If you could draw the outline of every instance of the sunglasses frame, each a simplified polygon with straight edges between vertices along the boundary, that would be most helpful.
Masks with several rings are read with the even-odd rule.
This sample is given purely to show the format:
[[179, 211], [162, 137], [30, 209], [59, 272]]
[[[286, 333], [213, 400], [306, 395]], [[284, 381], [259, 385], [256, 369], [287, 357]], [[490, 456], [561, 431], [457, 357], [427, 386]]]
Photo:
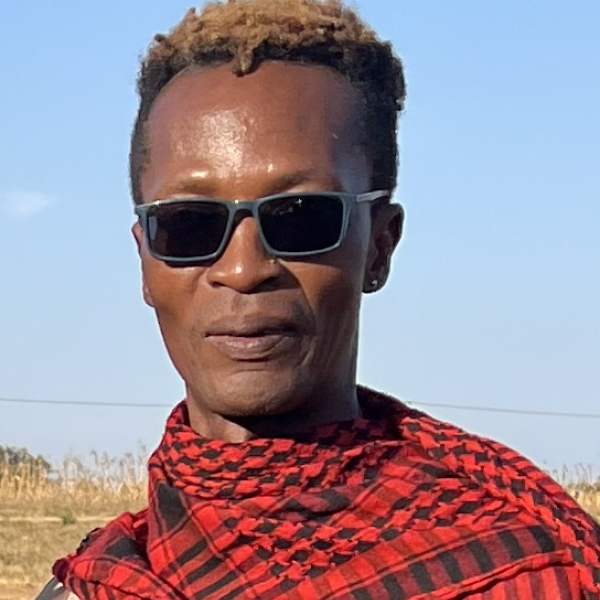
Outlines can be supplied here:
[[[309, 192], [278, 194], [257, 199], [252, 201], [224, 200], [196, 197], [160, 200], [146, 204], [136, 205], [134, 211], [143, 230], [149, 252], [155, 259], [174, 264], [195, 264], [213, 261], [220, 257], [229, 243], [234, 227], [237, 214], [242, 211], [250, 214], [256, 221], [258, 234], [261, 241], [268, 253], [275, 257], [294, 259], [318, 255], [335, 250], [343, 243], [347, 233], [352, 204], [370, 202], [390, 197], [390, 192], [385, 190], [379, 190], [360, 194], [356, 194], [340, 192]], [[269, 244], [264, 234], [260, 220], [259, 209], [261, 205], [270, 201], [291, 198], [315, 197], [314, 196], [328, 197], [341, 201], [343, 206], [342, 225], [339, 238], [335, 244], [323, 249], [294, 252], [288, 252], [278, 251]], [[149, 230], [149, 211], [153, 208], [184, 203], [195, 202], [206, 204], [216, 204], [227, 208], [228, 216], [222, 240], [217, 250], [211, 254], [199, 257], [177, 257], [163, 256], [153, 250]]]

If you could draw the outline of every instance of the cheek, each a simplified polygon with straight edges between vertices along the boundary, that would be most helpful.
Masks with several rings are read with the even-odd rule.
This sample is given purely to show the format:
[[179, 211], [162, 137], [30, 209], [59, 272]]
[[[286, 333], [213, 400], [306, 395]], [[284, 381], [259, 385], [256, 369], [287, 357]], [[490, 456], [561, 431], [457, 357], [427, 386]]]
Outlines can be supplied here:
[[345, 337], [344, 330], [350, 335], [357, 327], [357, 316], [362, 296], [365, 266], [369, 243], [370, 222], [367, 215], [356, 215], [360, 218], [353, 219], [343, 245], [335, 251], [309, 262], [295, 263], [290, 267], [301, 287], [307, 302], [316, 316], [321, 331], [335, 337]]
[[183, 379], [187, 381], [193, 371], [193, 352], [190, 352], [192, 326], [194, 318], [194, 299], [198, 285], [198, 279], [201, 275], [199, 268], [172, 268], [148, 256], [142, 256], [142, 269], [146, 291], [149, 296], [158, 321], [164, 344], [173, 364]]
[[198, 284], [198, 279], [201, 275], [199, 268], [172, 268], [160, 261], [154, 259], [145, 253], [142, 257], [142, 271], [144, 284], [158, 318], [162, 325], [167, 321], [175, 323], [185, 323], [189, 307], [193, 304], [193, 300]]
[[347, 310], [353, 306], [361, 296], [362, 278], [357, 275], [357, 265], [350, 260], [331, 264], [311, 265], [312, 268], [307, 268], [304, 273], [297, 274], [307, 300], [316, 315], [326, 314], [328, 320], [337, 311]]

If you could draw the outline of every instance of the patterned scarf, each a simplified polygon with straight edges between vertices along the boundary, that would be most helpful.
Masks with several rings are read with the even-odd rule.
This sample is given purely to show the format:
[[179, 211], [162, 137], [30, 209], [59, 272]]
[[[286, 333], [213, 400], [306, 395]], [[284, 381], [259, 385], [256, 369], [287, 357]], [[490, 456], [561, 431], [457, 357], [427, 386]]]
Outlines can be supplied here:
[[363, 419], [321, 427], [293, 439], [256, 439], [240, 444], [202, 439], [190, 428], [185, 402], [173, 409], [161, 443], [149, 460], [149, 508], [137, 514], [126, 514], [88, 536], [76, 553], [56, 562], [53, 574], [82, 600], [272, 600], [286, 598], [294, 600], [461, 598], [488, 589], [492, 582], [518, 580], [519, 575], [538, 571], [552, 564], [576, 569], [583, 599], [600, 599], [600, 532], [594, 523], [557, 484], [514, 451], [437, 421], [390, 398], [359, 387]]

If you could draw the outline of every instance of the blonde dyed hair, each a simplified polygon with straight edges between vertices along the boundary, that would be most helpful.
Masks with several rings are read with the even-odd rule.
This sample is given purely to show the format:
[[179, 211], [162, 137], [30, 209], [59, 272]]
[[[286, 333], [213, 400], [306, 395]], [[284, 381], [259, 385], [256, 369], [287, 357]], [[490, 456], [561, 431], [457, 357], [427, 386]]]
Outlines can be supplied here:
[[244, 76], [259, 68], [261, 63], [269, 60], [300, 63], [329, 67], [342, 74], [365, 96], [365, 107], [361, 119], [365, 147], [372, 164], [372, 188], [393, 190], [396, 186], [398, 158], [397, 143], [397, 120], [404, 106], [406, 90], [403, 68], [390, 43], [381, 41], [373, 30], [362, 21], [356, 12], [338, 0], [229, 0], [225, 3], [210, 2], [200, 11], [191, 8], [179, 23], [167, 34], [157, 34], [141, 64], [138, 82], [140, 103], [131, 138], [130, 175], [132, 196], [136, 203], [142, 202], [140, 178], [147, 160], [147, 152], [144, 128], [152, 106], [159, 93], [174, 76], [187, 68], [230, 64], [235, 75]]

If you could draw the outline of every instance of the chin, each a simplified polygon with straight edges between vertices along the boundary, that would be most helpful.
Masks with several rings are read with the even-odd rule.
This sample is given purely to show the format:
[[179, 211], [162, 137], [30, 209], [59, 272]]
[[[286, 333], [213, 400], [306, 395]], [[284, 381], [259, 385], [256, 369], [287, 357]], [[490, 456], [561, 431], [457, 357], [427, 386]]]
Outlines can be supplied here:
[[203, 400], [203, 404], [212, 412], [231, 418], [257, 417], [262, 416], [280, 415], [297, 409], [307, 397], [307, 387], [297, 372], [291, 378], [284, 372], [271, 373], [257, 371], [234, 374], [208, 386], [200, 386], [196, 388], [199, 393], [196, 397]]

